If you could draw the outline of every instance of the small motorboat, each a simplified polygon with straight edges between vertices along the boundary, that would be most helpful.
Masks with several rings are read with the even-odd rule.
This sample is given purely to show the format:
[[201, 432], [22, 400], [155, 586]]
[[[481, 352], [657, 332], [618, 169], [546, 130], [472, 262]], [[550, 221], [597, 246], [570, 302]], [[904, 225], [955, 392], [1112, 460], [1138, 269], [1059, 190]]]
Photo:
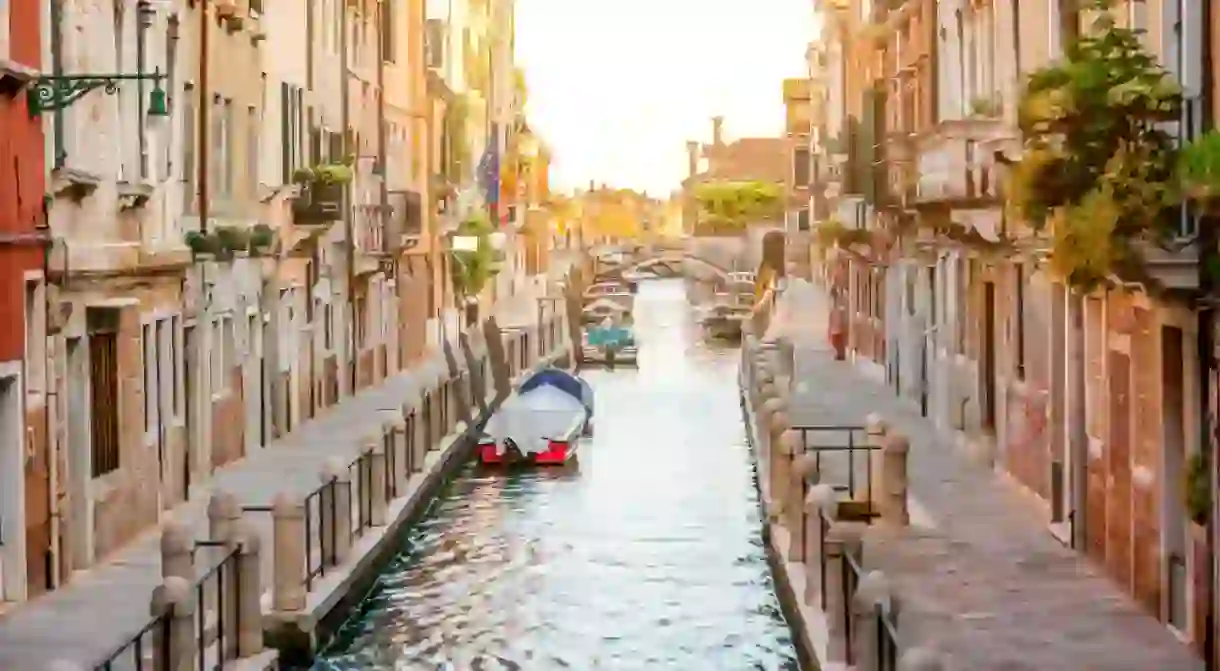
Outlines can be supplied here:
[[479, 442], [478, 458], [482, 464], [500, 466], [523, 465], [564, 465], [575, 461], [582, 439], [590, 436], [593, 411], [593, 391], [586, 381], [559, 368], [547, 367], [534, 372], [522, 382], [515, 392], [489, 420], [485, 430], [486, 434]]
[[630, 321], [617, 321], [607, 318], [601, 324], [585, 329], [582, 351], [582, 359], [587, 363], [598, 363], [610, 366], [621, 365], [635, 365], [638, 360], [638, 349]]

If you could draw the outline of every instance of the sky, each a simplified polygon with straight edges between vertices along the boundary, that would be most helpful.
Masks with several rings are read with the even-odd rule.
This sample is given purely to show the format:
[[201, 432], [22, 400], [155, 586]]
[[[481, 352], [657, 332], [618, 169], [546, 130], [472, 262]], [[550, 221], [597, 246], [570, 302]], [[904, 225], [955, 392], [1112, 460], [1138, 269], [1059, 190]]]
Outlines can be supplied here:
[[806, 74], [804, 51], [814, 34], [813, 0], [516, 0], [516, 60], [525, 70], [529, 96], [527, 112], [531, 127], [538, 130], [556, 153], [551, 183], [561, 188], [583, 187], [591, 180], [662, 196], [678, 186], [686, 171], [686, 140], [710, 141], [712, 115], [724, 115], [726, 138], [778, 135], [783, 129], [782, 79]]

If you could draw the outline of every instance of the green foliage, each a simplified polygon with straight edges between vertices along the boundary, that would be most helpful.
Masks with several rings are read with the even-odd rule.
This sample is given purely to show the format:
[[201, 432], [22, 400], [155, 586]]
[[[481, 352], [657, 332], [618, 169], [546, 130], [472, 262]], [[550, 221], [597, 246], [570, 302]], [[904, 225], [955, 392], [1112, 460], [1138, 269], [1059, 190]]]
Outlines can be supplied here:
[[475, 296], [481, 292], [489, 280], [495, 276], [498, 271], [498, 252], [491, 247], [490, 235], [496, 230], [484, 212], [480, 212], [465, 219], [458, 227], [456, 235], [478, 237], [478, 248], [472, 251], [452, 251], [453, 263], [451, 264], [452, 278], [456, 294], [461, 298]]
[[1186, 474], [1185, 493], [1187, 511], [1190, 518], [1196, 524], [1206, 524], [1211, 508], [1211, 489], [1208, 465], [1208, 461], [1202, 453], [1195, 453], [1190, 457]]
[[1187, 195], [1193, 199], [1211, 205], [1220, 195], [1220, 132], [1212, 130], [1183, 147], [1179, 153], [1178, 168], [1179, 179]]
[[694, 194], [701, 210], [700, 227], [706, 225], [714, 229], [728, 231], [744, 231], [747, 225], [781, 216], [783, 212], [783, 190], [780, 185], [766, 182], [751, 181], [747, 182], [713, 182], [700, 185]]
[[250, 233], [250, 248], [260, 250], [270, 248], [274, 242], [275, 238], [275, 232], [269, 225], [260, 223], [251, 228]]
[[[1181, 104], [1181, 89], [1143, 48], [1137, 31], [1116, 27], [1109, 12], [1099, 11], [1091, 30], [1067, 48], [1066, 58], [1031, 74], [1018, 109], [1025, 150], [1009, 181], [1008, 193], [1016, 212], [1038, 231], [1053, 224], [1052, 262], [1073, 286], [1087, 291], [1104, 280], [1117, 267], [1133, 266], [1141, 261], [1136, 244], [1139, 240], [1157, 241], [1165, 237], [1166, 208], [1174, 203], [1175, 140], [1157, 124], [1177, 117]], [[1092, 9], [1104, 10], [1109, 0], [1093, 0]]]
[[822, 249], [829, 249], [835, 247], [848, 247], [854, 245], [867, 245], [872, 241], [868, 231], [861, 229], [849, 228], [836, 218], [830, 218], [816, 226], [814, 232], [815, 241]]
[[308, 167], [298, 168], [293, 174], [293, 182], [298, 184], [307, 185], [317, 184], [322, 185], [347, 184], [354, 179], [354, 171], [348, 163], [329, 163]]
[[216, 238], [218, 242], [221, 254], [228, 256], [238, 252], [248, 252], [251, 241], [251, 235], [250, 231], [244, 228], [232, 226], [221, 226], [216, 228]]
[[216, 254], [219, 250], [218, 242], [215, 236], [203, 233], [199, 231], [188, 231], [183, 238], [186, 245], [194, 255], [207, 254]]

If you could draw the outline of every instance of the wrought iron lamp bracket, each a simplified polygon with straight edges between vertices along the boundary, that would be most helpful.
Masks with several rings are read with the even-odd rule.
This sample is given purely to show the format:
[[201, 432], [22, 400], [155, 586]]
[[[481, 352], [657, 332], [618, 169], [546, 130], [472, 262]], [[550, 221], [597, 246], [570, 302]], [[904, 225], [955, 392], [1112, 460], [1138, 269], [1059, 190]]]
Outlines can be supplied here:
[[41, 76], [31, 83], [27, 94], [29, 112], [32, 117], [38, 117], [42, 112], [62, 110], [69, 107], [86, 94], [100, 88], [108, 95], [113, 95], [118, 92], [122, 81], [151, 81], [159, 84], [167, 76], [157, 71], [153, 73], [135, 74], [105, 74]]

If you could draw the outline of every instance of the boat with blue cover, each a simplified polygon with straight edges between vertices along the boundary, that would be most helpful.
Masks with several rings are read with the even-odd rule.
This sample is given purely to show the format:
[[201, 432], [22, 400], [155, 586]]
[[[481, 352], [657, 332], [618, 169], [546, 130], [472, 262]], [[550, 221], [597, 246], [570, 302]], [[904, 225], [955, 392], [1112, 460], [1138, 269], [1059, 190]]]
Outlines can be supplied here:
[[575, 461], [582, 440], [591, 435], [593, 411], [593, 390], [587, 381], [560, 368], [549, 366], [534, 372], [521, 382], [514, 393], [488, 421], [478, 452], [479, 461], [485, 465], [563, 465]]

